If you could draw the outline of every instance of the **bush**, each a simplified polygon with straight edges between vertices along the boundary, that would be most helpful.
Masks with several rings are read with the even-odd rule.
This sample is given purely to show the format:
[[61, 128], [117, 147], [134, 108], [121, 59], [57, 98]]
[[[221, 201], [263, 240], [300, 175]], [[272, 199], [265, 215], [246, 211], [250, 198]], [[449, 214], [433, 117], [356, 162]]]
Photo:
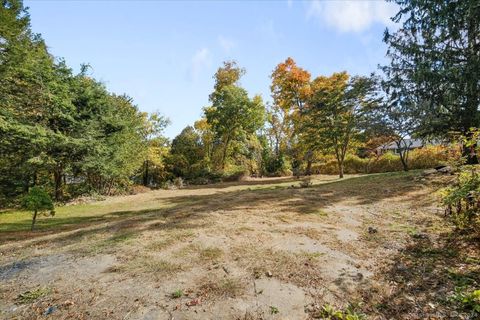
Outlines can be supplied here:
[[409, 166], [413, 169], [425, 169], [437, 167], [437, 166], [446, 164], [452, 157], [459, 157], [459, 153], [458, 155], [452, 154], [448, 148], [440, 146], [427, 146], [427, 147], [416, 149], [410, 152], [409, 161]]
[[379, 157], [372, 160], [368, 169], [365, 173], [377, 173], [388, 172], [399, 171], [404, 170], [399, 156], [389, 152], [387, 152]]
[[312, 164], [312, 165], [311, 169], [313, 174], [338, 174], [338, 167], [337, 162], [334, 158], [330, 156], [326, 156], [321, 158], [319, 162]]
[[290, 162], [287, 158], [287, 157], [282, 155], [276, 158], [267, 159], [269, 160], [266, 163], [265, 170], [264, 174], [267, 176], [291, 176], [292, 174], [292, 166]]
[[[399, 155], [388, 152], [378, 157], [361, 158], [356, 155], [348, 154], [345, 159], [344, 164], [344, 172], [349, 174], [368, 173], [378, 173], [398, 171], [404, 170]], [[437, 166], [447, 164], [451, 158], [459, 156], [456, 152], [450, 152], [450, 150], [441, 146], [428, 146], [423, 148], [410, 151], [408, 164], [410, 169], [422, 169], [433, 168]], [[323, 157], [322, 162], [312, 165], [312, 172], [318, 174], [338, 174], [338, 166], [335, 157]]]
[[222, 181], [227, 182], [234, 182], [243, 180], [244, 178], [249, 176], [249, 171], [241, 167], [234, 167], [236, 168], [232, 168], [229, 170], [224, 172], [222, 179]]
[[173, 183], [176, 188], [179, 189], [184, 187], [184, 180], [180, 177], [178, 177], [174, 179]]
[[54, 213], [54, 205], [52, 200], [48, 193], [43, 189], [39, 187], [32, 187], [22, 201], [22, 207], [28, 210], [33, 212], [33, 217], [32, 222], [31, 229], [33, 232], [38, 212], [41, 213], [49, 212], [53, 217]]
[[[355, 155], [348, 154], [345, 158], [344, 163], [344, 173], [350, 174], [359, 173], [366, 173], [367, 171], [367, 167], [368, 159], [361, 158]], [[335, 163], [336, 165], [336, 160]]]
[[456, 182], [451, 186], [441, 190], [442, 200], [446, 208], [445, 211], [446, 215], [450, 216], [455, 224], [462, 228], [468, 226], [479, 229], [480, 231], [480, 176], [474, 167], [470, 166], [466, 166], [461, 169]]
[[454, 294], [451, 299], [458, 304], [461, 309], [468, 312], [472, 314], [472, 319], [477, 316], [480, 316], [480, 290], [467, 291], [463, 288], [456, 288]]

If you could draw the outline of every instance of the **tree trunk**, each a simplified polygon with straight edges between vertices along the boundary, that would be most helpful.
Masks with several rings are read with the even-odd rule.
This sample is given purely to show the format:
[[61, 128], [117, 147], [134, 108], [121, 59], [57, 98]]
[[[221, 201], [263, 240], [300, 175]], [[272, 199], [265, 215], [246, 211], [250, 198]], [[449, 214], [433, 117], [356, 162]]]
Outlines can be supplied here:
[[37, 214], [37, 210], [35, 210], [34, 213], [32, 221], [31, 230], [32, 231], [34, 231], [34, 228], [36, 220]]
[[306, 152], [305, 159], [307, 161], [307, 165], [305, 171], [305, 175], [310, 176], [312, 173], [312, 169], [311, 169], [313, 161], [313, 151], [311, 150], [309, 150]]
[[108, 184], [108, 186], [107, 195], [110, 196], [111, 194], [111, 190], [113, 186], [113, 179], [111, 179]]
[[344, 176], [344, 166], [343, 159], [342, 161], [338, 161], [339, 171], [339, 178], [343, 178]]
[[312, 159], [308, 159], [307, 161], [306, 174], [308, 176], [309, 176], [313, 173], [311, 172], [312, 162], [313, 162]]
[[222, 172], [225, 168], [226, 156], [227, 155], [228, 147], [230, 141], [230, 137], [229, 136], [225, 142], [225, 145], [223, 150], [221, 166]]
[[55, 200], [57, 201], [61, 199], [62, 195], [62, 189], [61, 191], [62, 183], [62, 172], [61, 168], [57, 168], [54, 172], [55, 191]]
[[148, 160], [145, 160], [144, 164], [145, 170], [144, 169], [143, 184], [144, 186], [148, 186], [148, 176], [149, 172], [147, 171], [149, 171]]
[[406, 173], [408, 170], [408, 158], [409, 150], [412, 145], [412, 141], [408, 146], [406, 141], [404, 138], [400, 138], [400, 140], [398, 140], [395, 142], [399, 151], [399, 154], [403, 169]]
[[409, 169], [408, 170], [408, 165], [405, 157], [405, 153], [401, 151], [400, 152], [400, 158], [403, 168], [403, 169], [406, 173]]

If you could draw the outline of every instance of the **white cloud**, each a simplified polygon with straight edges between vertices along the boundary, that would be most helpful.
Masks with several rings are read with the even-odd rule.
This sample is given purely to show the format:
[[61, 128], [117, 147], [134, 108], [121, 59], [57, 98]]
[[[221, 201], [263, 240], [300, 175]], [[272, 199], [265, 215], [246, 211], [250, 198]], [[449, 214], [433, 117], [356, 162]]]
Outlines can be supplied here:
[[202, 48], [197, 51], [192, 58], [190, 63], [189, 72], [190, 77], [193, 81], [197, 80], [202, 70], [210, 66], [211, 64], [211, 56], [210, 51], [206, 48]]
[[307, 13], [307, 18], [316, 18], [321, 22], [342, 32], [360, 32], [366, 30], [374, 23], [380, 23], [389, 26], [394, 23], [389, 19], [396, 14], [398, 7], [393, 3], [382, 1], [362, 1], [356, 0], [334, 1], [321, 1], [315, 0], [310, 3]]
[[234, 48], [237, 46], [237, 43], [231, 39], [225, 37], [221, 35], [218, 37], [218, 41], [223, 50], [228, 53]]

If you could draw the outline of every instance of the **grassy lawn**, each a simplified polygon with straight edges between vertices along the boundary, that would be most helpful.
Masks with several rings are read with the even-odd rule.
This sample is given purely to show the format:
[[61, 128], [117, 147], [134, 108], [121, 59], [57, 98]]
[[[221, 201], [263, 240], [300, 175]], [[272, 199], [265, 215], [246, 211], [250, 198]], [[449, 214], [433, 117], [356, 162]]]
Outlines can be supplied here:
[[[162, 190], [141, 195], [125, 196], [114, 197], [106, 200], [92, 203], [61, 206], [56, 206], [55, 217], [39, 217], [36, 224], [36, 229], [40, 231], [53, 229], [58, 230], [65, 228], [73, 228], [77, 225], [92, 223], [99, 223], [167, 209], [182, 205], [188, 205], [189, 199], [183, 199], [179, 202], [171, 201], [168, 196], [178, 197], [183, 195], [182, 190]], [[353, 188], [357, 185], [363, 185], [370, 181], [377, 181], [383, 184], [394, 183], [393, 179], [415, 176], [419, 171], [412, 171], [407, 173], [399, 172], [364, 175], [348, 175], [343, 179], [339, 179], [335, 176], [313, 176], [312, 180], [313, 186], [330, 185], [336, 188], [348, 187]], [[300, 180], [293, 178], [284, 178], [282, 179], [262, 179], [258, 181], [251, 181], [244, 184], [240, 183], [225, 183], [212, 185], [205, 187], [213, 192], [224, 192], [257, 191], [269, 192], [280, 189], [287, 189], [293, 186], [298, 187]], [[0, 213], [0, 232], [26, 231], [30, 228], [32, 216], [30, 212], [14, 210], [7, 210]], [[185, 190], [193, 190], [202, 188], [193, 186]], [[163, 195], [158, 197], [159, 191]]]

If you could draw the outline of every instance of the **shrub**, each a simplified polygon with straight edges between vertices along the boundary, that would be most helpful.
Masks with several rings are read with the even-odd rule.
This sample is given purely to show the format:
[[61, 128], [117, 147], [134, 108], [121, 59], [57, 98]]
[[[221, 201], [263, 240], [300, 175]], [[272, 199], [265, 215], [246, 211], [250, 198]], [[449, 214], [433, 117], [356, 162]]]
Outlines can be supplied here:
[[319, 162], [313, 164], [311, 169], [313, 174], [338, 174], [338, 167], [337, 162], [334, 157], [329, 156], [325, 156], [321, 158], [320, 157]]
[[39, 187], [32, 187], [22, 201], [22, 207], [29, 211], [33, 211], [33, 216], [31, 228], [33, 232], [38, 212], [39, 213], [44, 213], [48, 211], [53, 217], [54, 213], [54, 207], [53, 202], [51, 198], [47, 192], [43, 189]]
[[[348, 154], [345, 158], [344, 163], [344, 173], [351, 173], [349, 174], [358, 173], [366, 173], [366, 171], [368, 159], [358, 157], [357, 155]], [[336, 165], [336, 160], [335, 163]]]
[[292, 174], [292, 166], [289, 160], [284, 156], [269, 159], [266, 163], [265, 171], [265, 175], [270, 176], [291, 176]]
[[358, 307], [353, 305], [349, 305], [344, 309], [338, 309], [328, 304], [321, 307], [323, 308], [319, 312], [315, 312], [313, 315], [314, 318], [328, 319], [337, 320], [361, 320], [366, 319], [366, 315], [356, 310]]
[[429, 146], [411, 151], [409, 158], [409, 166], [413, 169], [425, 169], [437, 167], [437, 166], [446, 164], [452, 156], [456, 156], [454, 154], [450, 154], [448, 149], [444, 147], [440, 146]]
[[229, 182], [240, 181], [244, 178], [248, 176], [249, 176], [249, 171], [242, 166], [237, 166], [231, 165], [227, 167], [227, 168], [223, 173], [222, 177], [222, 181]]
[[455, 294], [450, 299], [457, 303], [462, 310], [472, 313], [472, 319], [477, 316], [480, 316], [480, 290], [467, 291], [462, 288], [455, 288]]
[[460, 172], [455, 183], [451, 186], [441, 190], [442, 200], [445, 207], [445, 213], [452, 218], [453, 222], [458, 226], [463, 228], [468, 225], [475, 228], [480, 226], [480, 176], [473, 166], [465, 166]]
[[375, 159], [370, 165], [368, 173], [377, 173], [388, 172], [399, 171], [404, 170], [399, 156], [392, 153], [388, 152]]
[[180, 177], [178, 177], [174, 179], [173, 183], [176, 188], [179, 189], [184, 187], [184, 180]]
[[[349, 174], [362, 173], [378, 173], [398, 171], [404, 170], [399, 155], [388, 152], [378, 157], [361, 158], [356, 155], [348, 154], [345, 159], [344, 164], [344, 172]], [[437, 166], [446, 164], [454, 158], [459, 157], [458, 152], [441, 146], [428, 146], [423, 148], [413, 150], [410, 152], [408, 165], [410, 169], [423, 169], [432, 168]], [[337, 160], [333, 157], [323, 157], [320, 162], [312, 165], [312, 172], [318, 174], [338, 174]]]

